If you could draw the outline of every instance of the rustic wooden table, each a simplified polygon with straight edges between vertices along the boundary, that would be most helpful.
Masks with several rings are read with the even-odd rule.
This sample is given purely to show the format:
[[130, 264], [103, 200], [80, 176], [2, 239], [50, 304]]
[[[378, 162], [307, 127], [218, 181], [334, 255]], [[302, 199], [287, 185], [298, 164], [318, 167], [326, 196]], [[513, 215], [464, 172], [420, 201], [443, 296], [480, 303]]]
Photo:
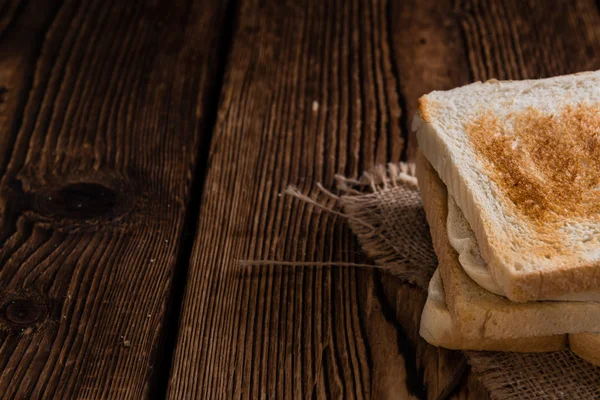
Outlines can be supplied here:
[[594, 0], [561, 1], [555, 0], [260, 0], [89, 0], [4, 0], [0, 2], [0, 367], [0, 392], [3, 398], [315, 398], [435, 398], [449, 393], [458, 398], [486, 396], [469, 373], [460, 353], [434, 349], [418, 339], [416, 324], [424, 294], [378, 271], [320, 266], [293, 268], [282, 265], [240, 267], [239, 259], [367, 263], [345, 222], [280, 193], [291, 183], [310, 195], [315, 180], [331, 186], [336, 172], [354, 176], [375, 164], [412, 157], [414, 146], [409, 127], [418, 96], [434, 89], [445, 89], [477, 80], [534, 78], [600, 68], [600, 4]]

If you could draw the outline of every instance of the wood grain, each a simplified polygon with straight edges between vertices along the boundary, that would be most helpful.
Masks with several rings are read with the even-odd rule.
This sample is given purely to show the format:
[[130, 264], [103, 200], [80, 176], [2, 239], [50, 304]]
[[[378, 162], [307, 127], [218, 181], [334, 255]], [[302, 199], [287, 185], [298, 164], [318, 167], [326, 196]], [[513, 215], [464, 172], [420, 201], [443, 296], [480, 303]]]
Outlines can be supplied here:
[[36, 7], [25, 7], [20, 0], [7, 0], [0, 5], [0, 144], [0, 176], [4, 174], [29, 91], [32, 84], [32, 76], [35, 69], [35, 63], [42, 43], [43, 37], [57, 10], [58, 1], [46, 1], [41, 3]]
[[407, 160], [414, 160], [417, 143], [410, 126], [413, 117], [417, 110], [417, 98], [434, 90], [446, 90], [469, 83], [470, 73], [459, 24], [452, 0], [406, 0], [404, 1], [390, 1], [388, 15], [390, 21], [390, 31], [393, 47], [392, 56], [396, 66], [402, 96], [405, 106], [402, 122], [402, 127], [409, 140], [407, 152]]
[[[15, 20], [19, 10], [22, 8], [25, 1], [19, 0], [4, 0], [0, 2], [0, 37], [5, 32], [10, 25]], [[44, 7], [44, 4], [41, 4], [41, 10], [36, 13], [38, 17], [42, 17], [42, 19], [36, 21], [42, 24], [37, 27], [43, 31], [44, 27], [44, 20], [43, 16], [47, 16], [48, 7]], [[36, 40], [30, 42], [24, 41], [25, 45], [39, 42]], [[52, 2], [49, 2], [46, 6], [50, 5], [50, 8], [54, 8]], [[30, 13], [34, 10], [28, 8], [27, 12]], [[34, 25], [30, 25], [31, 29], [35, 27]], [[24, 19], [18, 18], [22, 21]], [[20, 32], [23, 34], [26, 32]]]
[[523, 1], [518, 0], [494, 1], [472, 0], [457, 0], [456, 9], [465, 40], [470, 68], [474, 80], [539, 78], [596, 69], [600, 69], [600, 58], [598, 54], [600, 47], [600, 18], [598, 3], [593, 0], [561, 1], [541, 2], [533, 0]]
[[[335, 173], [354, 175], [378, 162], [397, 161], [401, 155], [400, 108], [387, 28], [386, 2], [380, 1], [287, 1], [241, 1], [220, 104], [218, 120], [211, 148], [209, 166], [183, 306], [179, 335], [168, 394], [170, 398], [408, 398], [421, 395], [420, 383], [405, 386], [406, 366], [400, 351], [403, 340], [391, 309], [386, 309], [375, 271], [310, 264], [322, 262], [364, 263], [351, 233], [341, 219], [282, 194], [288, 184], [298, 185], [304, 193], [316, 196], [312, 183], [318, 181], [331, 187]], [[263, 266], [240, 266], [240, 260], [279, 260], [309, 264], [291, 267], [275, 263]]]
[[54, 2], [30, 2], [18, 6], [12, 22], [0, 24], [0, 84], [6, 87], [5, 102], [0, 105], [0, 162], [4, 171], [0, 186], [0, 239], [3, 245], [0, 255], [0, 388], [3, 398], [147, 398], [160, 372], [159, 343], [180, 243], [185, 211], [206, 115], [205, 111], [215, 74], [214, 60], [225, 3], [208, 7], [208, 1], [66, 1], [56, 10]]

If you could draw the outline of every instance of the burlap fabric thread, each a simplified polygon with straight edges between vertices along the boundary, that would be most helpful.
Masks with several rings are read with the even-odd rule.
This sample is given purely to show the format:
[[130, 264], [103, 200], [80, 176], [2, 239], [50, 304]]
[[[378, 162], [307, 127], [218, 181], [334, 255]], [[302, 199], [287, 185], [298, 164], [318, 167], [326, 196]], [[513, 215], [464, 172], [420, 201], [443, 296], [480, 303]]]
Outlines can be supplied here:
[[[414, 174], [414, 165], [390, 164], [386, 166], [378, 166], [367, 172], [358, 180], [337, 176], [338, 195], [322, 190], [335, 197], [343, 213], [365, 252], [374, 260], [377, 266], [398, 277], [414, 284], [426, 291], [428, 282], [437, 267], [437, 263], [422, 205], [417, 180]], [[464, 352], [472, 369], [493, 399], [600, 399], [600, 369], [582, 360], [569, 350], [550, 353], [536, 353]], [[316, 202], [291, 189], [291, 194], [305, 201]]]

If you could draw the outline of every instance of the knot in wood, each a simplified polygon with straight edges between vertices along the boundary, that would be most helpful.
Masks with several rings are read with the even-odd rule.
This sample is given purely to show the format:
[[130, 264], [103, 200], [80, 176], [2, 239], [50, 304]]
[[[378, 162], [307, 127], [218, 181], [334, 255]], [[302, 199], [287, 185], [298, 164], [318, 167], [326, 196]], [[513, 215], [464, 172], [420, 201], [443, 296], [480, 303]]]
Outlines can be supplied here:
[[44, 317], [45, 311], [43, 306], [30, 299], [17, 299], [9, 302], [4, 305], [4, 315], [7, 321], [13, 324], [20, 325], [31, 325], [37, 323]]
[[38, 200], [38, 205], [41, 210], [64, 218], [77, 219], [91, 219], [113, 214], [118, 204], [118, 194], [112, 189], [99, 183], [92, 183], [81, 182], [77, 183], [71, 183], [53, 190], [42, 195]]

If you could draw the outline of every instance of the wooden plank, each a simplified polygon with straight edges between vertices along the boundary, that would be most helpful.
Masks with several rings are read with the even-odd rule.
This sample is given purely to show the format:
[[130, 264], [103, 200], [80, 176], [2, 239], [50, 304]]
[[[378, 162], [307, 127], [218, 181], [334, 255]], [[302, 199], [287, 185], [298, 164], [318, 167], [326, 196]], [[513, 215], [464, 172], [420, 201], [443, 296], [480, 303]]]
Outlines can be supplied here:
[[409, 125], [417, 109], [417, 98], [434, 90], [446, 90], [469, 83], [470, 75], [466, 52], [462, 40], [460, 28], [454, 8], [454, 0], [406, 0], [404, 1], [390, 1], [389, 16], [391, 23], [392, 56], [398, 71], [401, 92], [405, 105], [402, 127], [410, 138], [407, 157], [410, 160], [414, 159], [417, 142]]
[[[282, 260], [290, 262], [364, 263], [351, 232], [339, 218], [281, 194], [288, 184], [298, 184], [303, 192], [316, 195], [312, 184], [315, 180], [332, 186], [335, 173], [354, 175], [378, 162], [397, 161], [401, 155], [400, 110], [396, 80], [391, 62], [386, 1], [241, 1], [221, 100], [218, 121], [210, 153], [210, 162], [182, 312], [179, 336], [168, 393], [168, 398], [421, 398], [422, 388], [407, 369], [401, 351], [405, 342], [392, 310], [384, 300], [376, 271], [323, 265], [287, 266], [282, 264], [246, 267], [239, 266], [239, 260]], [[410, 386], [404, 383], [408, 372]]]
[[[412, 1], [392, 3], [390, 19], [399, 23], [392, 26], [394, 48], [393, 55], [398, 67], [399, 78], [408, 112], [413, 113], [419, 96], [434, 89], [446, 89], [475, 80], [538, 78], [600, 68], [600, 16], [597, 3], [592, 0], [580, 0], [573, 2], [545, 2], [512, 0], [498, 1], [463, 0], [459, 1]], [[470, 375], [464, 377], [462, 383], [457, 381], [456, 368], [464, 362], [458, 353], [430, 347], [418, 336], [418, 326], [425, 295], [389, 276], [383, 276], [382, 283], [386, 296], [395, 309], [397, 318], [405, 328], [407, 336], [415, 353], [410, 358], [422, 373], [429, 399], [446, 393], [448, 388], [459, 386], [452, 395], [456, 398], [482, 399], [487, 396], [477, 379]], [[416, 148], [415, 138], [411, 136], [410, 150]]]
[[[192, 1], [114, 1], [65, 1], [54, 15], [46, 2], [28, 2], [0, 38], [0, 86], [15, 77], [31, 86], [23, 112], [15, 122], [0, 121], [2, 130], [12, 125], [18, 132], [15, 140], [0, 139], [1, 146], [12, 147], [0, 185], [0, 239], [3, 245], [0, 255], [0, 391], [5, 398], [139, 398], [149, 396], [161, 372], [162, 359], [159, 348], [173, 276], [179, 251], [186, 208], [199, 147], [207, 118], [206, 109], [215, 79], [216, 55], [226, 2]], [[24, 45], [21, 53], [16, 43]]]
[[4, 173], [16, 135], [28, 93], [32, 84], [32, 75], [35, 68], [35, 61], [45, 33], [56, 12], [58, 1], [47, 1], [40, 3], [37, 7], [25, 6], [21, 0], [11, 0], [2, 3], [0, 7], [0, 176]]
[[509, 0], [500, 2], [473, 0], [462, 0], [457, 2], [457, 9], [467, 49], [469, 64], [473, 80], [500, 79], [520, 79], [545, 77], [596, 69], [600, 69], [600, 58], [598, 54], [600, 47], [600, 17], [598, 3], [593, 0], [583, 0], [548, 2]]

